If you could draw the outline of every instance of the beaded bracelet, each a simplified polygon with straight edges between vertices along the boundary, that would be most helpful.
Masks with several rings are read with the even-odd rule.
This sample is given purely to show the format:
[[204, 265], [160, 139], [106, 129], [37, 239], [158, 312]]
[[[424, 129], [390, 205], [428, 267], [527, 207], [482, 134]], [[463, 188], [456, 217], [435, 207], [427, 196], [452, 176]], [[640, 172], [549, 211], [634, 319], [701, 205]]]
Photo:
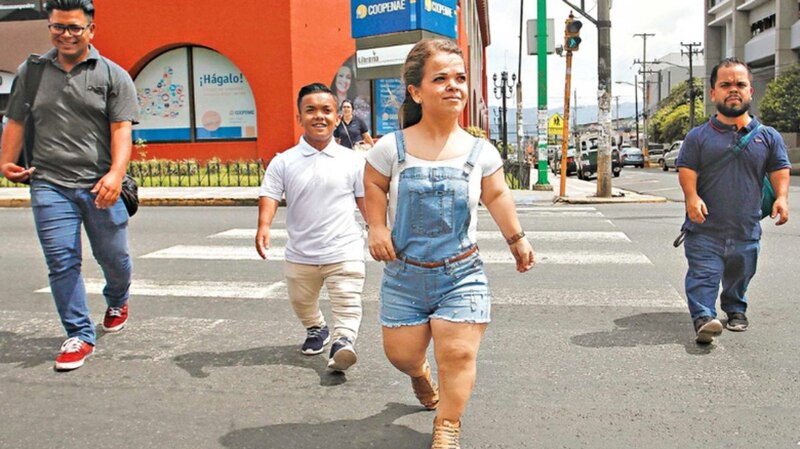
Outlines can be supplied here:
[[520, 231], [520, 232], [506, 239], [507, 245], [511, 245], [515, 243], [525, 237], [525, 235], [524, 231]]

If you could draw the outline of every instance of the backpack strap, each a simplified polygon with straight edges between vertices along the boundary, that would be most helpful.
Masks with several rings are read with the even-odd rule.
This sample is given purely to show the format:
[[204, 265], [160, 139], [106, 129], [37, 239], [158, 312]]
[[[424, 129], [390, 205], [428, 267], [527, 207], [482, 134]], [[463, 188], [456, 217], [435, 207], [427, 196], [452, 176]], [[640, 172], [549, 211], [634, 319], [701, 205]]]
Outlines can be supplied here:
[[740, 138], [735, 145], [734, 145], [721, 157], [702, 168], [703, 173], [709, 173], [713, 169], [717, 169], [723, 166], [744, 150], [752, 139], [764, 126], [760, 123], [745, 135]]
[[25, 84], [24, 96], [26, 112], [26, 116], [24, 122], [24, 136], [22, 153], [19, 159], [20, 165], [27, 169], [32, 164], [35, 133], [34, 122], [32, 116], [32, 109], [38, 92], [45, 66], [45, 62], [41, 60], [39, 55], [35, 54], [30, 54], [27, 59], [26, 64]]

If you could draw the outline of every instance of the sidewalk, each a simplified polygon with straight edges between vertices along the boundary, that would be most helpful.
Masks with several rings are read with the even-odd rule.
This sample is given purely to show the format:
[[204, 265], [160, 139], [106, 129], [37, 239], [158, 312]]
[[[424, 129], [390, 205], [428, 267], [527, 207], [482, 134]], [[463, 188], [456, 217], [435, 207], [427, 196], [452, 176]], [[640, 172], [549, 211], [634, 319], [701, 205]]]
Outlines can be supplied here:
[[[140, 202], [141, 206], [254, 206], [258, 204], [259, 187], [139, 187]], [[560, 180], [559, 176], [550, 176], [553, 191], [531, 190], [512, 190], [516, 204], [548, 204], [559, 202], [574, 204], [623, 203], [647, 203], [666, 202], [665, 198], [612, 188], [612, 198], [599, 198], [595, 196], [596, 190], [595, 184], [572, 177], [567, 179], [566, 194], [563, 198], [559, 198]], [[0, 207], [30, 207], [29, 189], [25, 188], [0, 188]]]

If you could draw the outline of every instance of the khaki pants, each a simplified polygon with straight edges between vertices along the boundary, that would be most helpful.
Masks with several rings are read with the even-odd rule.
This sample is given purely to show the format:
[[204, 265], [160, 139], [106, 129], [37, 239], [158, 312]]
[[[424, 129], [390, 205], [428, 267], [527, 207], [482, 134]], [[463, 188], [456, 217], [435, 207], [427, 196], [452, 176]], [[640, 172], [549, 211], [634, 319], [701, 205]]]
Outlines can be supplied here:
[[334, 321], [332, 338], [334, 339], [345, 336], [355, 342], [362, 317], [361, 296], [365, 280], [365, 263], [361, 261], [352, 261], [323, 265], [308, 265], [291, 263], [286, 261], [284, 270], [290, 301], [295, 313], [305, 328], [326, 325], [325, 319], [319, 308], [319, 295], [322, 285], [326, 286], [330, 300]]

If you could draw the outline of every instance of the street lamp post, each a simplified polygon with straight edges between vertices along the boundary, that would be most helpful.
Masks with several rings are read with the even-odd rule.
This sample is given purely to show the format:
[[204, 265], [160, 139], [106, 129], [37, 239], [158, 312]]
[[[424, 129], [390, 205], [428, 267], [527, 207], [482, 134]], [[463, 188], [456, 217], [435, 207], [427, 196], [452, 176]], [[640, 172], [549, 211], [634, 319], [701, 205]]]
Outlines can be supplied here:
[[501, 134], [503, 146], [502, 151], [502, 156], [504, 160], [508, 159], [507, 126], [507, 111], [506, 100], [511, 98], [516, 78], [515, 74], [511, 74], [511, 84], [509, 84], [507, 71], [501, 71], [500, 84], [497, 83], [497, 74], [493, 74], [494, 90], [495, 97], [502, 100], [501, 113]]
[[639, 139], [639, 119], [638, 96], [638, 75], [634, 75], [634, 83], [632, 84], [628, 82], [622, 81], [616, 81], [616, 84], [623, 84], [630, 85], [634, 86], [635, 112], [636, 134], [636, 146], [640, 146]]

